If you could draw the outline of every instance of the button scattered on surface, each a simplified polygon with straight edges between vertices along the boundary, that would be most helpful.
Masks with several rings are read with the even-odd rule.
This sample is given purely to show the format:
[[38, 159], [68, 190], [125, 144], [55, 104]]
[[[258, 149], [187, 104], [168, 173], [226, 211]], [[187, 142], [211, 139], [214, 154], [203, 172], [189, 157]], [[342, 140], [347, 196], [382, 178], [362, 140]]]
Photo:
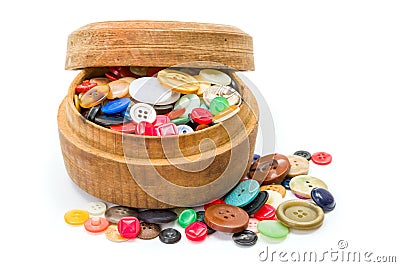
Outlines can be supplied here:
[[224, 204], [217, 204], [207, 208], [205, 212], [205, 221], [208, 226], [215, 230], [222, 232], [231, 233], [235, 233], [240, 232], [246, 229], [248, 224], [249, 218], [248, 214], [242, 209], [238, 207], [230, 205]]
[[192, 76], [186, 73], [180, 71], [168, 69], [165, 69], [158, 72], [157, 77], [160, 84], [166, 88], [179, 93], [186, 94], [195, 94], [200, 88], [200, 83]]
[[268, 200], [267, 200], [266, 204], [268, 204], [274, 207], [275, 209], [282, 203], [283, 199], [282, 195], [279, 193], [275, 191], [271, 190], [265, 190], [268, 192], [269, 196]]
[[232, 237], [233, 241], [237, 244], [241, 246], [252, 246], [256, 244], [258, 239], [257, 235], [255, 232], [248, 230], [244, 230], [244, 231], [237, 233], [233, 234]]
[[85, 221], [89, 219], [89, 212], [84, 210], [74, 209], [65, 213], [64, 218], [64, 219], [67, 224], [74, 225], [81, 225], [85, 223]]
[[255, 213], [260, 209], [261, 209], [268, 199], [269, 195], [268, 192], [264, 191], [260, 191], [255, 199], [251, 202], [242, 208], [250, 215], [252, 215]]
[[289, 172], [290, 166], [289, 160], [285, 155], [277, 154], [271, 154], [263, 156], [255, 160], [251, 166], [249, 173], [249, 177], [259, 182], [263, 182], [264, 184], [279, 183], [284, 179]]
[[185, 234], [188, 239], [192, 241], [196, 241], [199, 242], [205, 240], [206, 237], [208, 233], [208, 229], [206, 224], [202, 222], [194, 222], [190, 224], [185, 228]]
[[208, 231], [207, 233], [208, 235], [212, 234], [216, 231], [208, 226], [205, 222], [205, 211], [197, 211], [196, 214], [197, 214], [197, 218], [196, 221], [205, 223], [207, 226]]
[[130, 116], [134, 122], [138, 123], [142, 121], [146, 121], [147, 122], [152, 123], [155, 121], [156, 117], [156, 113], [152, 106], [149, 105], [145, 103], [135, 103], [130, 109]]
[[180, 214], [178, 219], [178, 223], [181, 227], [185, 228], [190, 224], [196, 221], [197, 217], [196, 211], [192, 209], [186, 209]]
[[279, 239], [284, 238], [288, 235], [289, 231], [288, 227], [287, 227], [280, 222], [273, 220], [263, 220], [265, 221], [260, 221], [257, 226], [259, 233], [270, 238], [272, 238]]
[[231, 77], [225, 73], [215, 69], [203, 69], [199, 72], [199, 76], [203, 79], [213, 84], [224, 85], [229, 85], [231, 82]]
[[312, 155], [311, 160], [316, 164], [321, 165], [325, 165], [330, 164], [332, 160], [332, 156], [328, 153], [324, 152], [317, 152]]
[[108, 227], [109, 226], [109, 222], [104, 218], [100, 217], [92, 217], [85, 221], [84, 226], [85, 228], [88, 232], [97, 233], [105, 231]]
[[247, 226], [246, 230], [249, 230], [257, 234], [258, 232], [257, 225], [259, 221], [258, 219], [254, 218], [249, 218], [248, 226]]
[[254, 200], [258, 194], [259, 190], [259, 185], [257, 181], [251, 180], [246, 180], [241, 182], [226, 196], [224, 200], [226, 204], [227, 204], [235, 206], [242, 207], [248, 204]]
[[179, 242], [181, 238], [181, 234], [178, 230], [171, 228], [166, 228], [160, 232], [159, 237], [160, 241], [167, 244], [173, 244]]
[[141, 229], [139, 235], [137, 236], [139, 239], [150, 240], [148, 239], [153, 239], [157, 237], [161, 231], [161, 227], [157, 224], [142, 222], [140, 224]]
[[111, 241], [116, 242], [123, 242], [129, 240], [126, 238], [122, 237], [118, 231], [118, 226], [116, 225], [108, 225], [110, 226], [106, 229], [105, 234], [106, 238]]
[[105, 203], [101, 202], [89, 202], [87, 206], [87, 211], [92, 215], [93, 215], [97, 216], [102, 214], [106, 211], [107, 207]]
[[137, 237], [141, 229], [140, 223], [138, 219], [135, 217], [124, 217], [120, 219], [118, 223], [118, 231], [122, 237], [130, 239], [135, 238]]
[[159, 224], [172, 222], [176, 220], [177, 218], [177, 214], [170, 210], [154, 209], [149, 209], [151, 210], [147, 210], [139, 212], [138, 217], [140, 220], [149, 223], [154, 223]]
[[311, 159], [311, 155], [308, 151], [300, 150], [298, 152], [297, 150], [294, 154], [294, 155], [303, 157], [307, 159], [309, 161]]
[[319, 227], [323, 223], [324, 217], [324, 213], [322, 209], [318, 206], [314, 204], [307, 201], [301, 200], [289, 200], [282, 203], [278, 208], [276, 214], [277, 218], [284, 224], [290, 228], [301, 229], [305, 230], [309, 229], [313, 229]]
[[327, 190], [323, 188], [313, 188], [311, 192], [311, 196], [314, 202], [324, 210], [326, 211], [330, 211], [334, 209], [336, 205], [335, 199], [334, 198], [332, 194]]
[[287, 158], [289, 159], [290, 165], [290, 169], [288, 174], [286, 175], [289, 177], [293, 177], [295, 176], [308, 174], [309, 168], [309, 164], [308, 160], [303, 157], [294, 155], [288, 155]]
[[307, 199], [311, 198], [311, 192], [313, 188], [321, 188], [328, 189], [327, 185], [321, 180], [315, 177], [314, 177], [307, 175], [300, 175], [291, 179], [290, 183], [289, 184], [292, 191], [294, 193], [299, 196]]
[[282, 195], [282, 197], [283, 199], [286, 195], [286, 191], [285, 187], [279, 184], [271, 184], [269, 185], [264, 185], [260, 187], [260, 191], [269, 190], [275, 191]]
[[291, 190], [290, 187], [290, 185], [289, 185], [292, 178], [288, 177], [284, 179], [281, 183], [282, 186], [287, 190]]
[[258, 221], [269, 220], [275, 220], [276, 210], [272, 205], [266, 204], [264, 204], [261, 208], [261, 209], [257, 211], [254, 215], [254, 219], [255, 217]]
[[138, 213], [137, 209], [123, 206], [115, 206], [108, 208], [105, 213], [105, 217], [110, 223], [117, 224], [119, 220], [123, 217], [137, 217]]

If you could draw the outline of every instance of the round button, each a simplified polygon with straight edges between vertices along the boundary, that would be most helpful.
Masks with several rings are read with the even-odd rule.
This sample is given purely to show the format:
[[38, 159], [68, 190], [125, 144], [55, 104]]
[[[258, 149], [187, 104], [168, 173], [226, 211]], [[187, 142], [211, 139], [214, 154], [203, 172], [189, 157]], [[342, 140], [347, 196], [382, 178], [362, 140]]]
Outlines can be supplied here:
[[179, 93], [174, 93], [170, 90], [162, 86], [155, 77], [144, 77], [135, 80], [129, 84], [129, 93], [132, 98], [136, 101], [154, 105], [155, 104], [160, 105], [165, 104], [169, 104], [173, 103], [179, 99], [180, 95]]
[[155, 122], [156, 117], [156, 113], [154, 109], [149, 105], [145, 103], [135, 103], [130, 109], [130, 115], [133, 121], [137, 123], [144, 121], [151, 123]]
[[268, 199], [269, 195], [268, 192], [264, 191], [260, 191], [255, 199], [250, 203], [243, 207], [243, 211], [244, 210], [250, 215], [254, 214], [255, 213], [260, 209], [262, 208], [262, 207]]
[[271, 184], [269, 185], [265, 185], [260, 187], [260, 191], [269, 190], [275, 191], [282, 195], [282, 197], [283, 199], [286, 195], [286, 191], [285, 187], [281, 186], [283, 185], [277, 184]]
[[202, 108], [194, 108], [190, 114], [190, 116], [194, 122], [198, 123], [199, 124], [209, 124], [212, 122], [213, 116], [209, 110]]
[[185, 228], [190, 224], [196, 221], [197, 217], [196, 211], [192, 209], [186, 209], [180, 214], [178, 219], [178, 223], [181, 227]]
[[170, 210], [154, 209], [149, 209], [151, 210], [147, 210], [139, 212], [138, 217], [140, 220], [149, 223], [153, 223], [160, 224], [172, 222], [176, 220], [177, 218], [177, 214]]
[[186, 94], [193, 94], [198, 91], [200, 87], [200, 83], [192, 76], [186, 73], [180, 71], [168, 69], [165, 69], [158, 72], [157, 76], [158, 82], [166, 88], [179, 93]]
[[166, 104], [168, 105], [154, 105], [153, 107], [158, 115], [165, 115], [172, 111], [174, 107], [174, 105], [170, 104]]
[[108, 225], [110, 226], [106, 229], [105, 234], [106, 238], [111, 241], [116, 242], [123, 242], [129, 240], [126, 238], [122, 237], [118, 231], [118, 226], [116, 225]]
[[248, 224], [249, 218], [248, 214], [242, 209], [235, 206], [224, 204], [217, 204], [207, 208], [205, 212], [205, 221], [208, 226], [215, 230], [222, 232], [231, 233], [235, 233], [240, 232], [246, 229]]
[[217, 204], [226, 204], [224, 200], [220, 199], [217, 199], [213, 201], [208, 203], [204, 204], [204, 210], [206, 210], [210, 207]]
[[330, 164], [332, 160], [332, 156], [328, 153], [324, 152], [317, 152], [312, 155], [311, 160], [316, 164], [321, 165], [325, 165]]
[[309, 161], [311, 159], [311, 155], [308, 151], [300, 150], [298, 152], [297, 150], [294, 154], [294, 155], [303, 157], [307, 159]]
[[[108, 100], [109, 99], [121, 98], [127, 95], [129, 91], [130, 82], [125, 79], [127, 78], [124, 78], [108, 83], [108, 85], [110, 88], [110, 90], [107, 96]], [[135, 79], [130, 77], [129, 77], [131, 79]]]
[[205, 80], [213, 84], [225, 85], [229, 85], [231, 82], [231, 77], [225, 73], [218, 70], [212, 69], [204, 69], [199, 72], [199, 76]]
[[294, 155], [288, 155], [287, 157], [290, 163], [290, 169], [288, 174], [287, 175], [288, 177], [292, 177], [300, 175], [308, 174], [309, 168], [309, 164], [308, 160], [303, 157]]
[[156, 129], [153, 124], [146, 121], [142, 121], [137, 124], [136, 123], [135, 133], [138, 135], [153, 136], [157, 136], [158, 134]]
[[121, 218], [132, 216], [130, 217], [135, 217], [139, 214], [138, 213], [137, 209], [132, 208], [123, 206], [114, 206], [109, 208], [108, 208], [105, 213], [105, 218], [111, 223], [117, 224]]
[[288, 177], [284, 179], [281, 183], [282, 186], [287, 190], [291, 190], [290, 187], [290, 185], [289, 185], [292, 178]]
[[202, 222], [207, 225], [207, 235], [213, 234], [215, 231], [216, 233], [216, 231], [208, 226], [205, 222], [205, 211], [197, 211], [196, 214], [197, 214], [197, 218], [196, 221], [201, 222]]
[[258, 230], [261, 234], [270, 238], [279, 239], [284, 238], [288, 235], [289, 231], [288, 227], [287, 227], [280, 222], [273, 220], [263, 220], [265, 221], [260, 221], [257, 226]]
[[146, 67], [130, 66], [130, 68], [129, 68], [132, 73], [139, 76], [146, 76], [148, 68]]
[[174, 106], [174, 110], [185, 108], [185, 112], [179, 117], [188, 117], [190, 113], [191, 113], [193, 109], [201, 107], [200, 106], [200, 98], [195, 94], [189, 94], [183, 96], [176, 102]]
[[210, 106], [211, 101], [216, 97], [221, 96], [219, 97], [223, 97], [228, 100], [229, 105], [231, 106], [233, 105], [240, 106], [242, 99], [239, 93], [234, 89], [228, 86], [214, 85], [203, 91], [203, 97], [204, 103], [208, 106]]
[[257, 235], [255, 232], [248, 230], [244, 230], [244, 231], [237, 233], [233, 234], [232, 237], [233, 241], [237, 244], [241, 246], [252, 246], [256, 244], [258, 239]]
[[177, 126], [178, 134], [186, 134], [194, 132], [192, 128], [190, 126], [186, 125], [179, 125]]
[[161, 227], [159, 225], [151, 223], [141, 222], [140, 225], [141, 229], [139, 235], [137, 236], [139, 239], [150, 240], [148, 239], [153, 239], [157, 237], [161, 231]]
[[230, 106], [228, 100], [225, 98], [220, 96], [216, 96], [210, 103], [210, 111], [212, 115], [215, 115], [222, 111]]
[[254, 219], [255, 217], [258, 221], [269, 220], [274, 220], [275, 218], [276, 213], [276, 209], [272, 206], [268, 204], [264, 204], [259, 211], [257, 211], [254, 215]]
[[214, 123], [218, 123], [226, 120], [232, 117], [237, 114], [240, 110], [239, 106], [233, 105], [220, 112], [212, 118]]
[[252, 162], [254, 162], [261, 157], [260, 156], [259, 154], [255, 154], [254, 153]]
[[119, 114], [112, 114], [108, 115], [106, 114], [96, 115], [95, 119], [94, 117], [94, 122], [99, 125], [101, 125], [107, 127], [111, 126], [112, 125], [118, 125], [123, 124], [125, 119], [122, 115], [118, 113]]
[[207, 225], [202, 222], [194, 222], [190, 224], [185, 228], [185, 234], [188, 239], [192, 241], [202, 241], [206, 238], [208, 231]]
[[90, 108], [89, 112], [85, 115], [85, 118], [89, 119], [88, 120], [93, 122], [94, 121], [96, 116], [100, 110], [101, 109], [101, 105], [100, 104], [95, 106], [94, 106]]
[[96, 78], [91, 78], [90, 81], [90, 83], [96, 83], [98, 85], [105, 85], [111, 82], [111, 80], [107, 78], [103, 77], [94, 77]]
[[311, 198], [311, 192], [313, 188], [321, 188], [328, 189], [327, 185], [321, 180], [317, 178], [307, 175], [302, 175], [292, 178], [289, 185], [293, 193], [299, 196], [307, 199]]
[[278, 207], [276, 215], [277, 217], [282, 223], [291, 228], [307, 230], [308, 229], [313, 229], [319, 227], [323, 223], [324, 217], [324, 213], [322, 209], [318, 206], [314, 204], [307, 201], [301, 200], [289, 200], [284, 202]]
[[253, 179], [257, 181], [262, 182], [266, 184], [276, 183], [280, 183], [286, 176], [289, 172], [290, 168], [290, 164], [288, 159], [286, 156], [279, 154], [270, 154], [265, 156], [261, 157], [254, 162], [251, 167], [249, 172], [249, 176]]
[[249, 230], [257, 234], [258, 232], [257, 225], [259, 221], [258, 219], [254, 218], [249, 218], [248, 226], [247, 226], [246, 230]]
[[336, 203], [332, 194], [327, 190], [323, 188], [313, 188], [311, 192], [311, 196], [314, 202], [324, 210], [326, 211], [330, 211], [334, 209], [336, 204]]
[[160, 241], [167, 244], [173, 244], [179, 242], [181, 238], [181, 234], [178, 230], [171, 228], [166, 228], [160, 232], [159, 237]]
[[279, 193], [275, 191], [271, 190], [265, 190], [268, 192], [269, 196], [268, 200], [267, 200], [266, 204], [268, 204], [276, 208], [282, 203], [283, 199], [282, 195]]
[[85, 228], [88, 232], [97, 233], [105, 231], [108, 227], [109, 226], [109, 222], [104, 218], [100, 217], [92, 217], [85, 221], [84, 226]]
[[235, 206], [242, 207], [248, 204], [254, 200], [258, 194], [259, 190], [259, 185], [257, 181], [253, 180], [246, 180], [241, 182], [226, 196], [224, 200], [226, 204], [232, 205]]
[[89, 219], [89, 214], [87, 211], [83, 210], [73, 209], [75, 210], [71, 210], [65, 213], [64, 218], [64, 219], [67, 224], [74, 225], [81, 225], [85, 223], [85, 221]]
[[101, 202], [89, 202], [87, 206], [87, 211], [92, 215], [93, 215], [97, 216], [102, 214], [106, 211], [107, 207], [105, 203]]
[[198, 131], [205, 129], [209, 127], [209, 125], [203, 124], [199, 124], [196, 128], [195, 130]]
[[135, 238], [137, 237], [141, 229], [140, 223], [138, 219], [135, 217], [124, 217], [120, 219], [118, 223], [118, 231], [122, 237], [130, 239]]
[[125, 110], [126, 110], [130, 103], [131, 102], [129, 98], [121, 98], [119, 99], [113, 100], [108, 102], [102, 106], [101, 111], [106, 114], [114, 114], [119, 113]]
[[80, 104], [82, 108], [89, 108], [95, 106], [99, 104], [105, 99], [108, 94], [110, 89], [108, 85], [99, 85], [90, 89], [90, 90], [83, 94], [80, 100]]
[[162, 115], [156, 115], [156, 118], [154, 122], [153, 123], [154, 126], [157, 127], [158, 127], [164, 124], [169, 123], [170, 123], [170, 120], [168, 116]]

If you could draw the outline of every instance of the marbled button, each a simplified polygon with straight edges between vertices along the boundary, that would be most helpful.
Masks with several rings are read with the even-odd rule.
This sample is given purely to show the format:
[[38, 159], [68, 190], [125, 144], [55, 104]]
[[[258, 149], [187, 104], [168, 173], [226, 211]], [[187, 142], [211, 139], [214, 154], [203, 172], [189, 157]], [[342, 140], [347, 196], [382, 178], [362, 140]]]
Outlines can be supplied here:
[[311, 192], [311, 196], [314, 202], [324, 210], [326, 211], [330, 211], [334, 209], [336, 205], [335, 199], [334, 198], [332, 194], [327, 190], [323, 188], [313, 188]]
[[242, 99], [239, 93], [234, 89], [228, 86], [215, 85], [208, 88], [203, 91], [203, 97], [204, 103], [208, 106], [210, 106], [211, 101], [216, 97], [221, 96], [219, 97], [223, 97], [227, 99], [230, 106], [234, 105], [238, 106], [242, 103]]
[[108, 94], [110, 89], [108, 85], [98, 85], [83, 94], [80, 100], [80, 106], [84, 108], [89, 108], [95, 106], [99, 104], [105, 99]]
[[254, 200], [257, 196], [259, 192], [259, 185], [257, 181], [251, 180], [246, 180], [241, 182], [226, 196], [224, 200], [226, 204], [232, 205], [235, 206], [242, 207], [248, 204]]
[[237, 244], [241, 246], [252, 246], [256, 244], [258, 239], [257, 235], [255, 232], [248, 230], [244, 230], [244, 231], [237, 233], [233, 234], [232, 237], [233, 241]]
[[249, 174], [250, 178], [265, 184], [280, 183], [286, 176], [289, 172], [290, 168], [290, 164], [288, 159], [285, 155], [277, 154], [271, 154], [263, 156], [256, 160], [252, 165], [250, 169]]

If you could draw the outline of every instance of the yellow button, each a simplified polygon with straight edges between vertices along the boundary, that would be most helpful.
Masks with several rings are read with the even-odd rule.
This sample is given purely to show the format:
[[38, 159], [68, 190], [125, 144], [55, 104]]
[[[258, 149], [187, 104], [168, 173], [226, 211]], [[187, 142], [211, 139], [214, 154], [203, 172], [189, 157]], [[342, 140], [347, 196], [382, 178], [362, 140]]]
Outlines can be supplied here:
[[74, 209], [67, 212], [66, 212], [64, 216], [65, 222], [71, 225], [83, 225], [85, 221], [89, 219], [89, 214], [87, 211], [83, 210]]
[[321, 180], [317, 178], [307, 175], [300, 175], [291, 179], [289, 186], [293, 193], [304, 198], [311, 198], [311, 192], [313, 188], [321, 188], [328, 189], [327, 185]]
[[290, 169], [288, 174], [287, 177], [293, 177], [295, 176], [308, 174], [309, 168], [309, 161], [305, 158], [300, 156], [292, 155], [288, 155], [287, 158], [289, 159], [290, 165]]
[[173, 91], [184, 94], [192, 94], [198, 91], [200, 87], [200, 83], [192, 76], [186, 73], [175, 70], [165, 69], [158, 72], [157, 78], [160, 84], [166, 88], [170, 89]]
[[283, 199], [284, 198], [286, 194], [286, 189], [281, 185], [275, 184], [271, 184], [269, 185], [265, 185], [260, 187], [260, 191], [265, 191], [270, 190], [275, 191], [282, 195]]
[[278, 209], [276, 211], [276, 215], [279, 220], [285, 225], [290, 228], [301, 229], [305, 230], [308, 229], [313, 229], [319, 227], [323, 223], [324, 217], [324, 213], [322, 209], [318, 206], [314, 204], [307, 201], [301, 200], [289, 200], [279, 205]]

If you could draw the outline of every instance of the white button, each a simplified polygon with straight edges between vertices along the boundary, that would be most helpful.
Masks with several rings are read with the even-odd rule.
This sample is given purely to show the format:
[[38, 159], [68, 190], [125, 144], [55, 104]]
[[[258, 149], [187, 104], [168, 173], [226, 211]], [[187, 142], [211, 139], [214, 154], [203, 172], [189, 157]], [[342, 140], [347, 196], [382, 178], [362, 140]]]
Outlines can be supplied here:
[[153, 107], [145, 103], [135, 103], [130, 109], [130, 116], [135, 123], [140, 123], [138, 122], [145, 121], [151, 123], [155, 122], [156, 116], [156, 112]]
[[151, 104], [164, 105], [173, 103], [177, 101], [180, 97], [180, 93], [173, 92], [170, 90], [162, 86], [155, 77], [144, 77], [135, 80], [131, 82], [129, 88], [129, 92], [132, 98], [140, 102]]
[[278, 206], [283, 202], [283, 198], [281, 194], [275, 191], [271, 190], [265, 190], [268, 192], [269, 196], [267, 201], [266, 204], [273, 206], [276, 210]]
[[105, 203], [101, 202], [89, 202], [87, 206], [87, 210], [91, 215], [95, 215], [97, 216], [102, 214], [106, 211], [107, 207]]
[[225, 85], [229, 85], [231, 82], [231, 77], [225, 73], [214, 69], [204, 69], [199, 72], [199, 76], [205, 80], [210, 82], [214, 84]]
[[177, 101], [174, 107], [174, 110], [184, 108], [186, 109], [184, 114], [180, 117], [188, 117], [188, 116], [194, 108], [199, 108], [200, 106], [200, 98], [195, 94], [187, 94], [180, 98], [178, 102]]
[[194, 132], [192, 128], [190, 126], [186, 125], [179, 125], [178, 127], [177, 125], [178, 133], [181, 134], [185, 134]]

